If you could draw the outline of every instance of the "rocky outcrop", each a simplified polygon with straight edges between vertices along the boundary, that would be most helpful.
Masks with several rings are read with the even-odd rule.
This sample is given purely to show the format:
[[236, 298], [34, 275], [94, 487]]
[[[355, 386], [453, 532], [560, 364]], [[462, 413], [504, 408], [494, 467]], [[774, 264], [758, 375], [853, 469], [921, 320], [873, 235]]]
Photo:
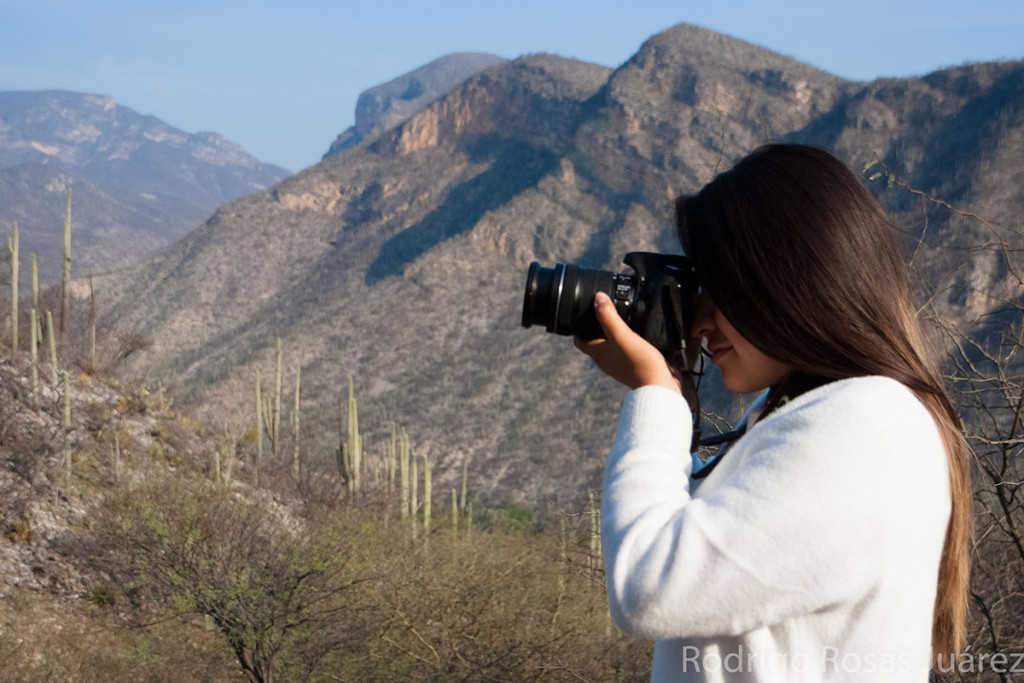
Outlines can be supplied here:
[[484, 53], [456, 53], [442, 57], [386, 83], [362, 92], [358, 98], [355, 113], [355, 125], [341, 133], [324, 156], [325, 159], [353, 146], [382, 132], [396, 127], [467, 79], [485, 69], [507, 61], [503, 58]]

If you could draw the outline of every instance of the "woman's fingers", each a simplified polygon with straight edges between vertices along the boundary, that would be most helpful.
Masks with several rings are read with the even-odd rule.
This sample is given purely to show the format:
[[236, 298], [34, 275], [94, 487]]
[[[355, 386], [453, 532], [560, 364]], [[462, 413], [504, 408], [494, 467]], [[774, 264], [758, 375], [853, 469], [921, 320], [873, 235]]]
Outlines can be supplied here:
[[639, 338], [628, 326], [618, 313], [608, 294], [600, 292], [595, 295], [595, 312], [597, 318], [609, 339], [613, 339], [620, 343], [631, 336]]
[[633, 389], [648, 385], [659, 385], [679, 390], [679, 383], [660, 351], [631, 329], [619, 315], [613, 303], [605, 293], [595, 295], [595, 313], [606, 335], [606, 339], [584, 341], [576, 338], [574, 345], [593, 359], [600, 369], [613, 378]]

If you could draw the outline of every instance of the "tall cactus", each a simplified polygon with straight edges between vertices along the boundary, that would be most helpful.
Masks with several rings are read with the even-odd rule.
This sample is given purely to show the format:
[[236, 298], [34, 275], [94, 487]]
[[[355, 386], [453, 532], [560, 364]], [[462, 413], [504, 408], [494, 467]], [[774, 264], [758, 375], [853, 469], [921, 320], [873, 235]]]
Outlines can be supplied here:
[[300, 405], [301, 383], [301, 365], [296, 365], [296, 384], [294, 400], [294, 409], [291, 418], [291, 423], [293, 434], [294, 447], [292, 459], [292, 476], [297, 483], [300, 478]]
[[348, 447], [347, 442], [347, 420], [342, 399], [339, 395], [337, 411], [338, 439], [338, 446], [336, 451], [338, 471], [343, 484], [351, 492], [352, 488], [351, 479]]
[[61, 302], [61, 311], [60, 330], [62, 343], [69, 313], [71, 269], [71, 188], [67, 187], [66, 210], [64, 225], [64, 252], [62, 273]]
[[36, 339], [38, 344], [42, 344], [42, 333], [41, 320], [39, 314], [39, 294], [38, 271], [37, 261], [35, 252], [30, 254], [32, 289], [32, 308], [37, 311], [36, 330], [37, 334]]
[[281, 339], [277, 337], [277, 356], [275, 393], [274, 397], [273, 432], [274, 435], [272, 445], [275, 460], [279, 454], [281, 402], [282, 374], [282, 350]]
[[13, 237], [8, 237], [8, 247], [11, 254], [11, 324], [12, 358], [16, 357], [19, 344], [18, 332], [19, 324], [19, 313], [18, 309], [19, 297], [18, 291], [19, 271], [19, 234], [17, 222], [15, 220], [13, 230]]
[[234, 456], [234, 449], [231, 444], [225, 442], [220, 447], [220, 458], [222, 465], [222, 477], [224, 485], [230, 485], [234, 470], [235, 459]]
[[221, 462], [221, 453], [219, 448], [214, 448], [212, 457], [213, 463], [213, 468], [212, 477], [215, 484], [218, 485], [223, 484]]
[[401, 484], [401, 519], [406, 519], [409, 513], [410, 494], [409, 467], [409, 449], [408, 438], [405, 429], [402, 428], [399, 438], [399, 460]]
[[427, 456], [425, 453], [423, 457], [424, 463], [424, 498], [423, 502], [424, 516], [424, 530], [425, 534], [429, 534], [431, 521], [432, 476], [432, 470]]
[[30, 333], [31, 376], [32, 386], [32, 400], [34, 404], [37, 401], [38, 393], [38, 364], [37, 313], [35, 308], [32, 308], [30, 314], [30, 322], [31, 326]]
[[451, 493], [451, 511], [452, 527], [454, 532], [457, 532], [458, 528], [459, 513], [456, 488], [452, 488]]
[[30, 264], [32, 288], [32, 307], [39, 310], [38, 301], [39, 290], [38, 279], [38, 267], [36, 254], [34, 252], [30, 254]]
[[56, 346], [54, 332], [54, 326], [51, 312], [47, 310], [46, 317], [47, 321], [48, 339], [50, 352], [52, 373], [52, 385], [56, 391], [58, 384], [58, 366]]
[[362, 439], [359, 431], [358, 408], [356, 399], [354, 395], [354, 383], [353, 378], [349, 376], [346, 450], [347, 454], [347, 464], [350, 468], [351, 490], [356, 494], [361, 493], [362, 487], [363, 455]]
[[386, 459], [387, 486], [389, 497], [394, 490], [397, 473], [397, 436], [396, 425], [392, 422], [391, 439], [387, 446]]
[[264, 428], [267, 438], [270, 442], [271, 455], [276, 452], [276, 445], [277, 435], [274, 428], [273, 398], [269, 392], [263, 395], [263, 400]]
[[[259, 387], [257, 397], [261, 396], [262, 421], [267, 438], [270, 442], [272, 455], [276, 457], [279, 453], [280, 431], [280, 421], [281, 367], [282, 362], [281, 341], [277, 339], [277, 368], [275, 392], [273, 397], [268, 393], [264, 395]], [[259, 384], [259, 374], [256, 380]], [[260, 444], [260, 453], [262, 448]]]
[[256, 373], [256, 452], [254, 467], [255, 480], [259, 486], [259, 472], [263, 457], [263, 441], [264, 437], [262, 393], [261, 378], [260, 372], [257, 368]]
[[468, 454], [463, 463], [461, 497], [461, 501], [459, 510], [462, 515], [466, 514], [468, 480], [468, 466], [471, 458]]
[[409, 512], [413, 519], [415, 530], [415, 524], [419, 507], [418, 500], [418, 463], [415, 457], [410, 454], [411, 470], [410, 485], [411, 489], [410, 496], [410, 508]]
[[96, 313], [95, 298], [92, 273], [90, 272], [88, 278], [90, 301], [89, 321], [90, 327], [90, 369], [92, 373], [96, 373], [97, 369], [96, 329], [96, 323], [97, 317]]

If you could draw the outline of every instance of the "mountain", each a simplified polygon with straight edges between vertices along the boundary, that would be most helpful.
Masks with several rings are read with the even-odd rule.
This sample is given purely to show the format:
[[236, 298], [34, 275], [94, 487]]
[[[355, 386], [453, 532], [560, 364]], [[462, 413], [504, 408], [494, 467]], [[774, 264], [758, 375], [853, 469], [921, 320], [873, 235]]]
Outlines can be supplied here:
[[504, 62], [509, 59], [482, 52], [458, 52], [440, 57], [409, 73], [360, 93], [355, 103], [355, 125], [342, 131], [324, 156], [326, 160], [383, 131], [391, 129], [405, 121], [436, 99], [475, 74]]
[[[770, 51], [693, 26], [680, 25], [647, 40], [630, 60], [615, 70], [548, 55], [531, 55], [479, 72], [390, 131], [289, 178], [271, 190], [229, 203], [177, 245], [133, 270], [99, 283], [101, 300], [112, 303], [104, 323], [151, 340], [153, 346], [132, 356], [129, 371], [165, 385], [181, 402], [249, 424], [256, 371], [273, 378], [278, 336], [284, 349], [285, 386], [294, 386], [295, 366], [301, 364], [303, 447], [312, 469], [333, 468], [340, 398], [353, 377], [367, 452], [375, 459], [390, 436], [393, 420], [408, 429], [415, 454], [431, 457], [437, 491], [455, 487], [468, 460], [471, 489], [480, 497], [537, 503], [574, 501], [598, 484], [623, 391], [592, 368], [567, 339], [519, 328], [523, 288], [528, 263], [574, 262], [614, 270], [627, 250], [679, 251], [671, 231], [671, 197], [694, 190], [765, 140], [810, 142], [828, 146], [858, 169], [880, 160], [897, 181], [992, 219], [988, 227], [880, 179], [870, 184], [906, 231], [921, 281], [940, 288], [936, 307], [971, 325], [1022, 294], [996, 250], [956, 250], [991, 241], [988, 231], [1020, 224], [1016, 208], [1024, 203], [1020, 153], [1024, 124], [1024, 62], [969, 65], [909, 79], [850, 82]], [[736, 411], [710, 376], [705, 387], [710, 407], [727, 415]]]
[[365, 91], [358, 97], [355, 114], [355, 125], [342, 132], [324, 155], [324, 159], [339, 153], [380, 132], [394, 128], [465, 80], [485, 69], [509, 60], [485, 53], [456, 53], [444, 56], [388, 82]]
[[19, 221], [22, 254], [38, 253], [41, 280], [52, 280], [59, 276], [62, 253], [66, 188], [72, 188], [73, 265], [77, 276], [135, 262], [180, 239], [224, 202], [268, 189], [288, 174], [284, 169], [259, 162], [237, 145], [214, 133], [187, 134], [151, 116], [144, 116], [108, 97], [59, 91], [0, 92], [0, 222]]

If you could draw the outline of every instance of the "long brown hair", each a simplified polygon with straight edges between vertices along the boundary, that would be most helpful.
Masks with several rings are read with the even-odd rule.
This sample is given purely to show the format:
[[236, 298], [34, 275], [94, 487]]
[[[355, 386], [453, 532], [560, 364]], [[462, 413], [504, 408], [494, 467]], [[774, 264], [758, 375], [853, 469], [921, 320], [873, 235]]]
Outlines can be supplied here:
[[729, 322], [760, 351], [802, 372], [834, 379], [873, 375], [892, 377], [912, 390], [933, 415], [945, 445], [950, 477], [952, 511], [941, 558], [932, 632], [933, 660], [960, 652], [966, 636], [972, 518], [971, 509], [970, 450], [942, 380], [938, 356], [927, 342], [889, 219], [857, 175], [831, 154], [813, 147], [786, 144], [761, 147], [709, 183], [697, 195], [680, 197], [675, 204], [680, 244], [696, 266], [701, 282]]

